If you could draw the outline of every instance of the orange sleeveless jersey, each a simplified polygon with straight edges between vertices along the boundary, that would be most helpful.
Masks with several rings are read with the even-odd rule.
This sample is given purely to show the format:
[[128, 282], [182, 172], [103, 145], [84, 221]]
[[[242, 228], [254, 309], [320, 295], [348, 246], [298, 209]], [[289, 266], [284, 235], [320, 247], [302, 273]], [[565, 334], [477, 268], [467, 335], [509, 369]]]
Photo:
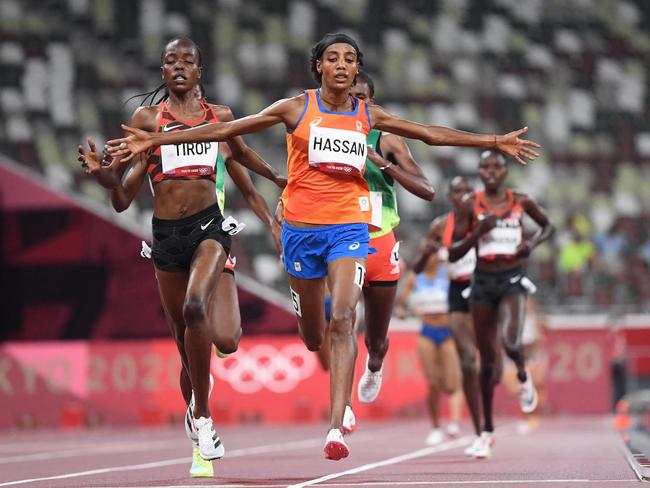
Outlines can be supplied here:
[[[350, 112], [332, 112], [325, 109], [316, 90], [306, 90], [305, 109], [293, 131], [287, 134], [288, 168], [288, 183], [282, 194], [285, 216], [286, 220], [315, 224], [369, 223], [371, 216], [370, 196], [367, 183], [364, 177], [327, 173], [309, 165], [310, 137], [312, 125], [327, 129], [335, 129], [362, 133], [366, 137], [371, 128], [367, 104], [361, 100], [354, 98], [354, 109]], [[336, 142], [336, 147], [349, 149], [350, 145]]]

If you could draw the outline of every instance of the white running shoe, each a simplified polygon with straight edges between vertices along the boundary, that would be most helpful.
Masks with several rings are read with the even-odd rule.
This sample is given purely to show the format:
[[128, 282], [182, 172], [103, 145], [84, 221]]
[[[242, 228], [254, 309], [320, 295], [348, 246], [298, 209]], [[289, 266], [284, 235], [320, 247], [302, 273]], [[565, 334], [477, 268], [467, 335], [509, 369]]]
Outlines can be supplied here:
[[343, 438], [342, 432], [338, 429], [331, 429], [328, 433], [323, 451], [326, 459], [335, 460], [339, 460], [348, 456], [350, 451]]
[[[195, 401], [194, 392], [192, 392], [191, 398], [185, 414], [184, 425], [186, 434], [196, 448], [198, 445], [198, 435], [194, 426], [193, 419], [193, 412]], [[211, 395], [213, 388], [214, 384], [214, 380], [212, 374], [210, 374], [209, 379], [209, 396]]]
[[219, 459], [223, 457], [225, 453], [224, 447], [214, 428], [212, 420], [210, 417], [200, 417], [197, 419], [193, 419], [193, 422], [198, 434], [198, 444], [200, 455], [204, 460], [210, 460]]
[[198, 446], [193, 446], [193, 460], [192, 465], [190, 469], [190, 477], [195, 478], [200, 478], [213, 477], [214, 473], [212, 461], [205, 460], [200, 456], [200, 452]]
[[470, 445], [466, 447], [464, 451], [464, 455], [467, 456], [473, 457], [476, 451], [478, 450], [481, 443], [481, 438], [480, 436], [476, 436], [474, 440]]
[[452, 421], [447, 424], [445, 431], [446, 431], [446, 435], [452, 438], [458, 437], [460, 433], [460, 427], [458, 423]]
[[480, 459], [490, 458], [492, 453], [491, 448], [494, 442], [493, 437], [493, 433], [485, 431], [483, 431], [480, 436], [478, 444], [473, 454], [475, 458]]
[[525, 382], [520, 384], [519, 397], [520, 407], [522, 412], [526, 414], [534, 412], [537, 406], [538, 402], [538, 395], [535, 387], [532, 381], [531, 376], [529, 372], [527, 372], [527, 378]]
[[369, 355], [367, 358], [365, 371], [360, 380], [358, 386], [358, 397], [361, 403], [370, 403], [374, 401], [378, 395], [382, 384], [382, 377], [383, 363], [381, 369], [376, 372], [371, 372], [368, 368]]
[[425, 441], [427, 445], [432, 446], [439, 444], [444, 441], [444, 434], [442, 430], [438, 428], [432, 428]]
[[350, 406], [346, 405], [344, 413], [342, 425], [342, 430], [344, 436], [350, 434], [356, 430], [356, 421], [355, 416]]

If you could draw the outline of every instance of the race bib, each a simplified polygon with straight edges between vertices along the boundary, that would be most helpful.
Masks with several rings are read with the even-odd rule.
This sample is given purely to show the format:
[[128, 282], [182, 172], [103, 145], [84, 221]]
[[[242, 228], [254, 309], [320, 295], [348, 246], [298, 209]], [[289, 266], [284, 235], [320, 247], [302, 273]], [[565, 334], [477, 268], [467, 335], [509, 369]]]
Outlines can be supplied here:
[[371, 215], [371, 220], [370, 224], [373, 228], [382, 229], [382, 217], [383, 213], [382, 208], [382, 192], [370, 191]]
[[480, 257], [499, 255], [504, 256], [515, 256], [518, 248], [522, 241], [522, 230], [520, 226], [508, 226], [506, 221], [501, 220], [497, 222], [497, 226], [479, 238], [478, 255]]
[[477, 260], [476, 256], [476, 252], [474, 248], [472, 248], [460, 259], [454, 262], [448, 262], [448, 274], [451, 279], [465, 278], [471, 276], [474, 272]]
[[325, 172], [362, 177], [365, 165], [367, 153], [366, 135], [362, 132], [329, 128], [322, 127], [312, 124], [310, 128], [310, 133], [308, 157], [310, 166]]
[[181, 176], [198, 176], [211, 175], [214, 171], [214, 167], [216, 163], [218, 155], [218, 142], [203, 142], [201, 143], [187, 143], [171, 145], [163, 145], [160, 149], [163, 173], [168, 175]]

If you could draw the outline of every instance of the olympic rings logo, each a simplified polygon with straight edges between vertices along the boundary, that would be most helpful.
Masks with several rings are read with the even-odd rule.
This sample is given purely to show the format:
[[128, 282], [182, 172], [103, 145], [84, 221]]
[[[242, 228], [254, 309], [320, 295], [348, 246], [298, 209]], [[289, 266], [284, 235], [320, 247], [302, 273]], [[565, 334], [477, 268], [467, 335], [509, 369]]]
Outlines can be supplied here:
[[285, 393], [294, 389], [299, 383], [312, 375], [317, 367], [317, 362], [314, 354], [310, 352], [301, 344], [290, 344], [283, 347], [279, 350], [274, 346], [265, 344], [259, 344], [252, 347], [247, 351], [240, 347], [236, 353], [224, 359], [213, 363], [213, 371], [218, 378], [227, 382], [236, 391], [243, 394], [253, 394], [265, 388], [274, 393]]

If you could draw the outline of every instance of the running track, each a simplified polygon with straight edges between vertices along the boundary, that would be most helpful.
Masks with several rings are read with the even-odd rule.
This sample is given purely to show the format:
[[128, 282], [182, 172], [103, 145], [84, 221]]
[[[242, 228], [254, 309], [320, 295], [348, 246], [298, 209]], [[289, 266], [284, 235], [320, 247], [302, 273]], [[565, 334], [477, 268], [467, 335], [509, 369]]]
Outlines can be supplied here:
[[359, 429], [348, 440], [352, 455], [339, 463], [322, 459], [322, 447], [326, 432], [326, 425], [277, 426], [257, 425], [230, 426], [218, 429], [226, 448], [226, 457], [214, 463], [215, 479], [192, 479], [187, 475], [191, 459], [191, 448], [181, 426], [162, 430], [101, 430], [62, 432], [32, 432], [4, 433], [0, 438], [0, 486], [45, 487], [178, 487], [182, 486], [249, 487], [321, 486], [326, 487], [440, 487], [475, 488], [510, 487], [580, 487], [591, 486], [607, 488], [643, 486], [625, 460], [618, 434], [612, 429], [610, 417], [543, 418], [539, 431], [525, 435], [517, 434], [513, 424], [501, 419], [497, 426], [497, 439], [492, 458], [488, 460], [473, 460], [462, 455], [463, 447], [471, 441], [469, 435], [431, 448], [423, 444], [429, 425], [423, 420], [365, 423], [360, 419]]

